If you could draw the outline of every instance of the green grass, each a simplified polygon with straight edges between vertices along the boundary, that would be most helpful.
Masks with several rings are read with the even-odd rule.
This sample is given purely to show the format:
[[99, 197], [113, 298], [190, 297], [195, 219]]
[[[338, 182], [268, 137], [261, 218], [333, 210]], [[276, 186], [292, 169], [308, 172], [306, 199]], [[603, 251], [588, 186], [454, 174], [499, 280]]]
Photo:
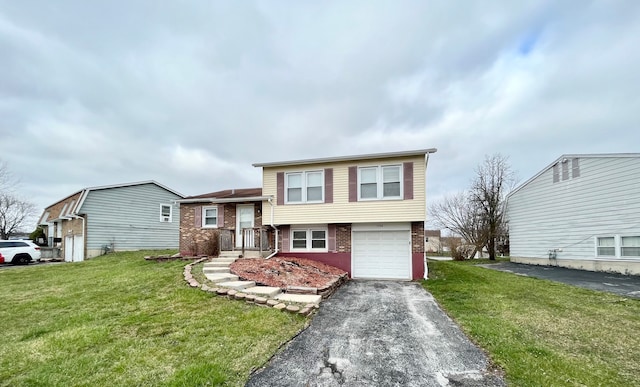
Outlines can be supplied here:
[[252, 369], [261, 366], [280, 346], [305, 326], [306, 318], [271, 309], [215, 297], [198, 289], [189, 288], [182, 279], [183, 261], [159, 263], [144, 261], [143, 256], [151, 252], [130, 252], [113, 254], [83, 262], [7, 269], [0, 271], [3, 299], [0, 305], [0, 320], [2, 324], [0, 385], [5, 386], [145, 386], [244, 385]]
[[640, 379], [640, 300], [623, 298], [615, 295], [583, 289], [549, 281], [524, 277], [474, 266], [474, 264], [487, 262], [429, 262], [430, 280], [422, 282], [449, 315], [459, 323], [467, 334], [488, 352], [493, 362], [503, 369], [510, 385], [521, 386], [637, 386]]

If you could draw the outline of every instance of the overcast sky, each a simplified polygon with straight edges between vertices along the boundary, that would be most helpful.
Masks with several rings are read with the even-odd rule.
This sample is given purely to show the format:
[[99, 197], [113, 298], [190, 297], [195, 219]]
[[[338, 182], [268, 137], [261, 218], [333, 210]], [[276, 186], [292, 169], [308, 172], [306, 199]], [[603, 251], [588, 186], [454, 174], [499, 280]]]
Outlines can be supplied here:
[[429, 163], [428, 194], [433, 200], [468, 187], [474, 168], [486, 155], [499, 152], [509, 157], [522, 182], [564, 153], [640, 152], [640, 1], [288, 1], [57, 1], [0, 0], [0, 157], [22, 181], [18, 191], [41, 209], [84, 187], [154, 179], [188, 196], [229, 188], [260, 187], [261, 174], [251, 163], [437, 147]]

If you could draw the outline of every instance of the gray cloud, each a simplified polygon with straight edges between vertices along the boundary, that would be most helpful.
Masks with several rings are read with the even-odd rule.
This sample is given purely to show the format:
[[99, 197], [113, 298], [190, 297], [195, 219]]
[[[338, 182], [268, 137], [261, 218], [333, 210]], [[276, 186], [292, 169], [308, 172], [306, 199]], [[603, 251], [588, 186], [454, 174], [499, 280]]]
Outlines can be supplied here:
[[562, 153], [637, 152], [640, 102], [636, 86], [640, 84], [640, 4], [630, 1], [423, 2], [419, 1], [341, 2], [268, 2], [262, 1], [170, 2], [0, 1], [0, 155], [22, 179], [21, 191], [42, 207], [82, 187], [140, 180], [155, 179], [185, 194], [197, 194], [225, 188], [259, 186], [260, 174], [250, 163], [278, 160], [435, 147], [440, 151], [430, 159], [429, 194], [434, 199], [467, 186], [475, 167], [485, 154], [500, 152], [508, 156], [522, 179], [527, 179]]

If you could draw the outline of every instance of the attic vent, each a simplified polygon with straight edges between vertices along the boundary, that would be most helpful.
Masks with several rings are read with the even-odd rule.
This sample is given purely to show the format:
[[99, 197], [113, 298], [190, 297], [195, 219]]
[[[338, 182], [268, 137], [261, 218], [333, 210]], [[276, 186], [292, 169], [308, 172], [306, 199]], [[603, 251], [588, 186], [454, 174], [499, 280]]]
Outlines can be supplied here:
[[[553, 183], [556, 183], [560, 181], [560, 175], [561, 175], [563, 181], [576, 178], [580, 176], [579, 158], [574, 158], [570, 159], [564, 158], [552, 167], [553, 175]], [[569, 161], [571, 161], [571, 175], [569, 172]], [[560, 170], [563, 172], [560, 174]]]
[[572, 178], [576, 178], [580, 176], [579, 161], [579, 159], [577, 158], [573, 158], [572, 161]]

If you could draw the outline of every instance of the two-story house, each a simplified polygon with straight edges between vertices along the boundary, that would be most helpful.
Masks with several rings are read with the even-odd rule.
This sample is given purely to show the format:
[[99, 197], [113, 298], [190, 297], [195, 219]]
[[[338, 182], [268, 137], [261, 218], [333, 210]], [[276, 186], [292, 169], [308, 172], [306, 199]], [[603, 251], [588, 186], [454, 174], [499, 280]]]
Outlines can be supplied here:
[[511, 261], [521, 263], [559, 266], [594, 271], [607, 271], [640, 275], [640, 154], [567, 154], [559, 157], [541, 171], [508, 194], [506, 211], [509, 227]]
[[179, 208], [175, 201], [184, 197], [182, 194], [154, 181], [144, 181], [131, 183], [85, 188], [70, 195], [47, 207], [41, 216], [38, 224], [44, 228], [49, 247], [59, 247], [65, 261], [81, 261], [112, 251], [125, 251], [147, 249], [174, 249], [178, 247], [179, 227]]
[[269, 251], [269, 255], [292, 256], [317, 260], [348, 271], [353, 278], [418, 279], [424, 276], [426, 197], [426, 169], [429, 157], [436, 149], [421, 150], [277, 162], [257, 163], [253, 165], [263, 169], [263, 186], [261, 190], [230, 190], [181, 199], [181, 252], [193, 252], [195, 246], [205, 244], [207, 230], [219, 228], [226, 231], [235, 238], [230, 247]]

